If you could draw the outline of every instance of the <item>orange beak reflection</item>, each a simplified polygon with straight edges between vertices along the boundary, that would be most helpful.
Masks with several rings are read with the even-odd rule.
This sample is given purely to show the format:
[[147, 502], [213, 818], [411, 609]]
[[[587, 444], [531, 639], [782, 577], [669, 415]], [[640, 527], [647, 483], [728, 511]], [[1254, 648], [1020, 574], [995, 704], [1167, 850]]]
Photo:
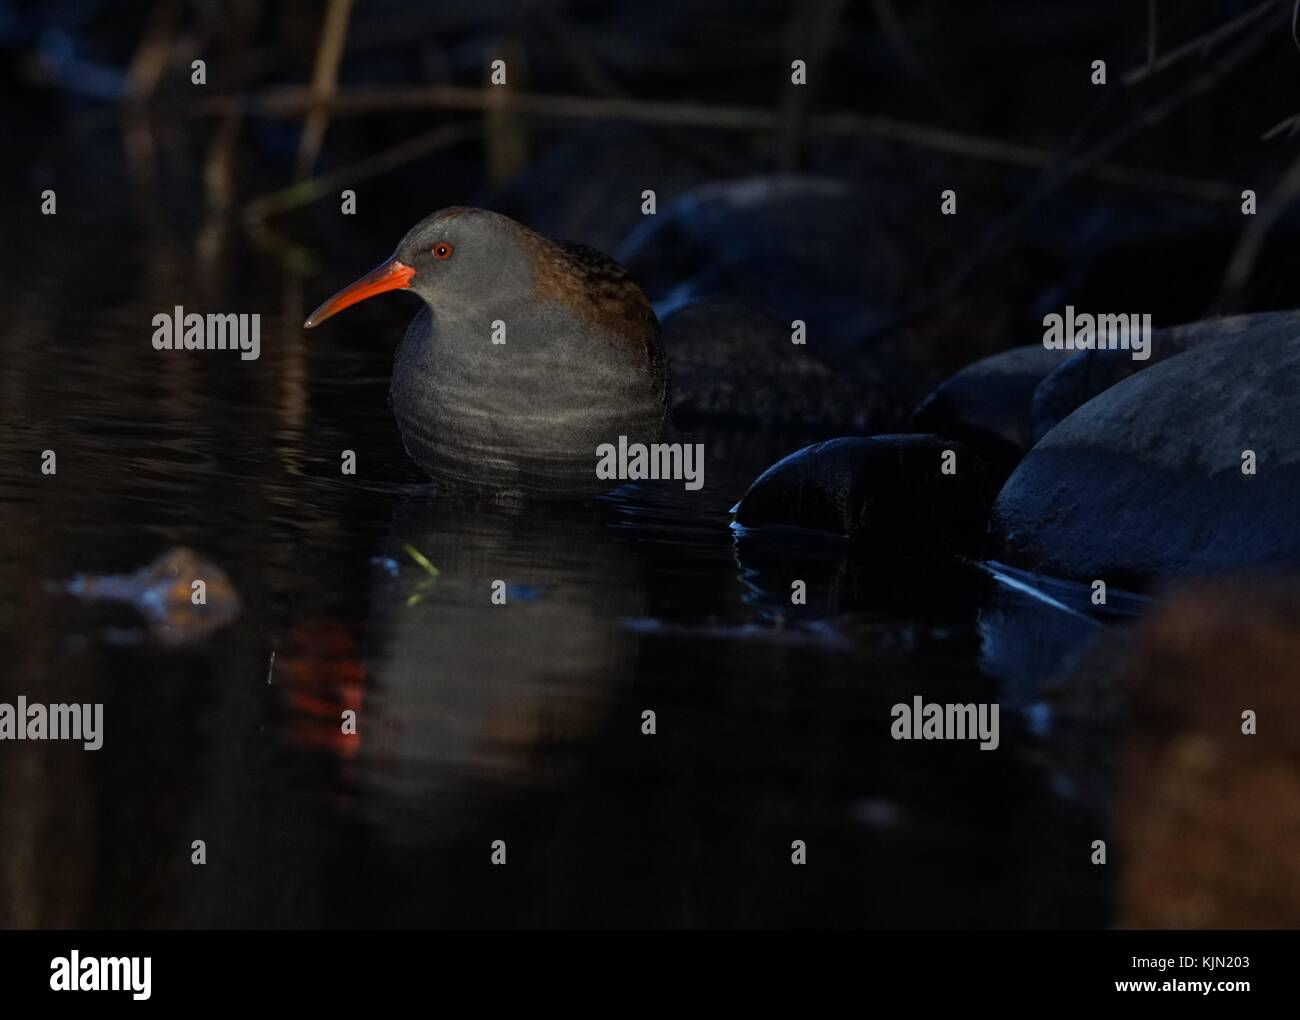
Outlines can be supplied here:
[[378, 294], [397, 289], [407, 289], [415, 273], [414, 269], [392, 257], [321, 304], [304, 322], [304, 328], [310, 329], [350, 306]]

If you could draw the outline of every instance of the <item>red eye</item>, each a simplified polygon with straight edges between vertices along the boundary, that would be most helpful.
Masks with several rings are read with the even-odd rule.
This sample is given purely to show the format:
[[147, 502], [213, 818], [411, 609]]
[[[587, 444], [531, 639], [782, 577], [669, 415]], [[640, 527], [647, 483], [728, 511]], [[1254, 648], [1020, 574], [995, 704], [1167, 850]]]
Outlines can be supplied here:
[[440, 260], [444, 260], [450, 257], [453, 251], [453, 247], [450, 243], [444, 242], [439, 242], [432, 248], [432, 253], [434, 257]]

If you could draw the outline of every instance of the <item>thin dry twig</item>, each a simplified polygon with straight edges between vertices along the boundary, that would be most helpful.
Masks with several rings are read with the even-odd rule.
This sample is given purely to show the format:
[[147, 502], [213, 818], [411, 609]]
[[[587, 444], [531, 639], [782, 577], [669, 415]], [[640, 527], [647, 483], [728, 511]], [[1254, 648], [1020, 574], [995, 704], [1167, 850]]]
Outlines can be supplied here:
[[[1267, 236], [1286, 208], [1300, 196], [1300, 159], [1296, 159], [1283, 175], [1261, 211], [1254, 216], [1243, 230], [1231, 254], [1213, 308], [1227, 310], [1235, 305], [1255, 267]], [[1300, 113], [1283, 120], [1264, 133], [1263, 139], [1268, 141], [1284, 130], [1293, 137], [1300, 128]], [[1300, 37], [1296, 34], [1300, 18], [1300, 0], [1296, 0], [1292, 10], [1291, 26], [1293, 41], [1300, 50]]]
[[228, 209], [235, 201], [236, 146], [242, 126], [242, 115], [237, 109], [221, 120], [204, 160], [203, 177], [204, 190], [210, 211], [221, 213]]
[[[287, 85], [250, 96], [230, 95], [202, 98], [186, 109], [188, 115], [209, 116], [226, 114], [232, 106], [242, 106], [255, 115], [285, 118], [297, 117], [313, 105], [328, 105], [335, 116], [357, 116], [404, 110], [445, 109], [483, 111], [495, 101], [481, 88], [442, 86], [426, 88], [371, 88], [343, 90], [326, 99], [315, 99], [307, 88]], [[780, 115], [770, 110], [746, 107], [514, 92], [507, 97], [512, 113], [550, 118], [628, 122], [690, 128], [773, 134], [781, 128]], [[1057, 153], [967, 133], [880, 116], [837, 113], [811, 117], [807, 128], [814, 134], [860, 134], [944, 152], [1034, 169], [1049, 167], [1061, 160]], [[1200, 201], [1217, 202], [1234, 201], [1238, 192], [1220, 183], [1098, 162], [1086, 169], [1099, 179], [1121, 185], [1161, 191]]]
[[[485, 76], [487, 95], [495, 100], [484, 110], [485, 142], [485, 159], [489, 181], [494, 185], [500, 185], [520, 171], [527, 164], [529, 143], [527, 124], [511, 109], [510, 97], [527, 71], [523, 47], [516, 38], [508, 37], [501, 40], [492, 53]], [[505, 82], [499, 85], [490, 85], [491, 65], [497, 59], [503, 60], [508, 70]]]
[[141, 112], [145, 104], [153, 95], [168, 66], [181, 13], [178, 0], [161, 0], [153, 7], [147, 27], [132, 57], [125, 76], [121, 99], [124, 106], [121, 122], [123, 145], [130, 176], [137, 186], [147, 186], [155, 177], [155, 142], [153, 134]]
[[[557, 12], [553, 4], [542, 0], [528, 0], [527, 8], [556, 42], [561, 52], [580, 79], [598, 96], [627, 99], [627, 93], [606, 70], [599, 56], [582, 33]], [[700, 143], [698, 139], [674, 127], [658, 129], [651, 127], [651, 133], [659, 136], [679, 151], [715, 168], [717, 172], [733, 175], [743, 173], [746, 167], [712, 147]]]
[[1017, 209], [993, 226], [981, 241], [943, 285], [937, 288], [925, 299], [875, 328], [865, 340], [868, 344], [951, 301], [1030, 215], [1065, 182], [1081, 174], [1124, 144], [1160, 123], [1194, 97], [1206, 93], [1268, 40], [1271, 29], [1264, 28], [1250, 35], [1215, 65], [1203, 72], [1183, 89], [1144, 111], [1140, 115], [1082, 155], [1063, 157], [1039, 182]]
[[168, 65], [173, 40], [179, 20], [180, 8], [176, 0], [161, 0], [154, 8], [146, 30], [133, 55], [127, 71], [124, 98], [129, 101], [142, 102], [150, 98]]
[[[352, 0], [330, 0], [325, 16], [317, 52], [311, 87], [313, 95], [324, 97], [332, 95], [336, 89], [338, 69], [345, 46]], [[303, 126], [295, 167], [295, 178], [301, 181], [309, 176], [318, 158], [330, 117], [329, 107], [315, 106], [308, 113]]]
[[1130, 86], [1136, 84], [1194, 55], [1205, 55], [1218, 44], [1229, 38], [1256, 21], [1271, 10], [1278, 8], [1283, 0], [1266, 0], [1238, 16], [1169, 51], [1158, 60], [1154, 59], [1154, 10], [1151, 16], [1148, 64], [1131, 69], [1122, 76], [1123, 84]]
[[1286, 209], [1300, 196], [1300, 159], [1296, 159], [1284, 174], [1262, 209], [1252, 218], [1244, 229], [1229, 259], [1221, 285], [1213, 307], [1223, 310], [1229, 309], [1236, 303], [1255, 267], [1267, 235]]
[[827, 55], [843, 8], [843, 0], [813, 0], [799, 6], [789, 36], [794, 41], [791, 56], [805, 58], [807, 66], [814, 68], [812, 81], [802, 86], [788, 86], [781, 109], [780, 158], [782, 170], [792, 171], [798, 168], [806, 136], [810, 109], [814, 97], [820, 90], [821, 78], [828, 73]]
[[1148, 36], [1147, 69], [1150, 70], [1156, 60], [1158, 23], [1157, 6], [1157, 0], [1148, 0]]
[[926, 76], [924, 66], [915, 49], [911, 44], [902, 22], [894, 8], [891, 0], [872, 0], [873, 12], [887, 42], [904, 68], [915, 78], [919, 80]]
[[258, 223], [273, 215], [312, 203], [344, 186], [368, 179], [420, 158], [430, 153], [459, 143], [475, 136], [482, 130], [479, 124], [461, 123], [441, 126], [408, 139], [397, 145], [323, 175], [293, 184], [288, 187], [253, 199], [244, 207], [245, 222]]
[[1300, 114], [1296, 114], [1282, 120], [1265, 131], [1261, 136], [1261, 140], [1271, 140], [1278, 135], [1284, 132], [1289, 136], [1294, 136], [1300, 129]]
[[585, 85], [595, 93], [608, 96], [619, 96], [625, 93], [607, 71], [583, 36], [562, 17], [551, 3], [540, 0], [527, 0], [526, 7], [556, 42], [561, 52]]

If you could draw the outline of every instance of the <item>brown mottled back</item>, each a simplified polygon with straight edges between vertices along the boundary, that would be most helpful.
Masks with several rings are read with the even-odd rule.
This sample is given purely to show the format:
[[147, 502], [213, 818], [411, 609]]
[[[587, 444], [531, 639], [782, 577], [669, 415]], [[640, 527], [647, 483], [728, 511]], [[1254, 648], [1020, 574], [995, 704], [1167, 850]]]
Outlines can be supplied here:
[[656, 321], [648, 300], [640, 288], [617, 262], [593, 248], [566, 241], [554, 241], [532, 231], [525, 231], [523, 240], [533, 259], [535, 274], [535, 287], [540, 300], [577, 302], [595, 326], [617, 337], [635, 337]]
[[[657, 320], [648, 298], [620, 264], [596, 249], [573, 242], [551, 239], [521, 226], [521, 240], [532, 257], [535, 271], [534, 284], [539, 300], [575, 304], [592, 325], [611, 340], [643, 344], [647, 367], [651, 375], [665, 374], [664, 354]], [[665, 388], [665, 408], [669, 394]]]

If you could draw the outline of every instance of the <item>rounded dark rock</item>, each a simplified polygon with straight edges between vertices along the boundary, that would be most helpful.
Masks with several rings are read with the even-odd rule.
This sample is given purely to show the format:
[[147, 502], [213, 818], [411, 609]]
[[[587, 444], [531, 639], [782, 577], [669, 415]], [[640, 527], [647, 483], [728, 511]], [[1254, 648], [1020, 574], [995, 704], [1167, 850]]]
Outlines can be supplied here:
[[1300, 312], [1283, 311], [1260, 313], [1200, 321], [1152, 331], [1149, 357], [1143, 360], [1134, 359], [1130, 350], [1085, 350], [1072, 353], [1044, 378], [1033, 394], [1032, 405], [1033, 433], [1035, 440], [1040, 439], [1073, 411], [1122, 380], [1169, 358], [1201, 345], [1228, 337], [1262, 333], [1280, 336], [1289, 336], [1300, 323]]
[[628, 236], [616, 255], [656, 301], [690, 280], [693, 290], [754, 298], [752, 303], [788, 307], [794, 294], [809, 291], [867, 298], [879, 291], [879, 278], [871, 268], [889, 252], [871, 248], [873, 242], [892, 248], [882, 223], [881, 211], [868, 192], [834, 179], [793, 175], [765, 175], [709, 183], [696, 188], [647, 217]]
[[[746, 529], [792, 528], [843, 536], [856, 542], [891, 547], [901, 542], [942, 551], [976, 551], [982, 542], [991, 487], [986, 467], [972, 451], [958, 443], [935, 436], [902, 434], [834, 439], [808, 446], [780, 460], [758, 477], [734, 509], [736, 526]], [[953, 473], [944, 473], [945, 463], [953, 464]]]
[[990, 459], [1015, 462], [1034, 442], [1031, 408], [1036, 390], [1045, 377], [1061, 364], [1064, 353], [1035, 344], [1011, 349], [974, 362], [940, 384], [913, 412], [908, 426], [915, 431], [938, 434], [960, 440]]
[[[1300, 531], [1295, 526], [1295, 510], [1300, 501], [1300, 329], [1300, 321], [1288, 328], [1274, 321], [1266, 328], [1246, 329], [1174, 356], [1113, 386], [1066, 418], [1031, 450], [999, 493], [992, 515], [994, 554], [1014, 565], [1067, 578], [1143, 584], [1156, 577], [1205, 573], [1228, 567], [1300, 563]], [[1243, 469], [1250, 465], [1246, 450], [1253, 454], [1254, 474]]]
[[929, 195], [910, 182], [870, 174], [871, 185], [809, 174], [766, 174], [711, 182], [690, 190], [672, 202], [661, 201], [656, 215], [643, 217], [615, 253], [655, 303], [661, 316], [686, 303], [722, 299], [740, 302], [768, 313], [787, 326], [797, 320], [805, 324], [808, 347], [840, 374], [883, 387], [910, 410], [942, 379], [971, 359], [997, 351], [1009, 326], [1006, 294], [1017, 292], [1016, 274], [1001, 274], [995, 284], [982, 272], [980, 285], [990, 287], [974, 309], [961, 296], [937, 309], [917, 312], [918, 298], [946, 284], [953, 245], [961, 245], [979, 217], [973, 206], [962, 218], [935, 217]]
[[842, 376], [806, 346], [792, 343], [790, 328], [763, 312], [733, 301], [704, 301], [680, 307], [662, 320], [662, 334], [672, 373], [672, 407], [676, 420], [707, 419], [770, 428], [793, 428], [864, 432], [897, 427], [903, 418], [903, 406], [888, 396], [884, 388]]
[[643, 219], [615, 254], [658, 306], [722, 297], [764, 310], [783, 323], [805, 322], [809, 344], [840, 371], [855, 372], [865, 363], [859, 339], [888, 318], [888, 309], [899, 307], [916, 282], [904, 277], [916, 257], [898, 229], [890, 230], [880, 200], [863, 189], [831, 179], [793, 175], [768, 175], [716, 182], [698, 187]]

